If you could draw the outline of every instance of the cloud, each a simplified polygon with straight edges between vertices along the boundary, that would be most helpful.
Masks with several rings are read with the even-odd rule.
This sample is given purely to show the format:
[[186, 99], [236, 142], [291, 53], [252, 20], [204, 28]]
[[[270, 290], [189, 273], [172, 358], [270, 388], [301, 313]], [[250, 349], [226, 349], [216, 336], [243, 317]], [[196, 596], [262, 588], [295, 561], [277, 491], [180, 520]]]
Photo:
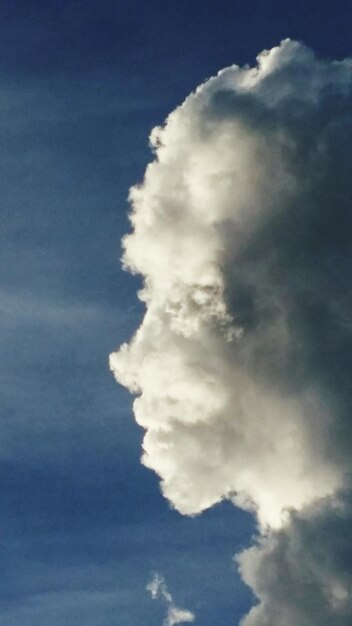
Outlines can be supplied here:
[[147, 589], [150, 593], [152, 598], [155, 599], [161, 598], [165, 600], [167, 604], [167, 615], [164, 621], [164, 626], [173, 626], [180, 623], [187, 623], [194, 622], [195, 616], [192, 612], [175, 606], [172, 596], [168, 590], [164, 579], [160, 574], [156, 573], [152, 579], [147, 585]]
[[[130, 343], [111, 356], [110, 365], [118, 381], [138, 396], [134, 404], [135, 419], [145, 430], [143, 463], [159, 474], [163, 493], [181, 513], [194, 515], [226, 498], [256, 513], [263, 538], [260, 546], [243, 556], [241, 566], [244, 576], [263, 599], [244, 624], [268, 623], [279, 626], [298, 619], [294, 613], [276, 614], [252, 622], [265, 608], [270, 586], [277, 590], [281, 576], [264, 572], [260, 565], [272, 557], [276, 565], [285, 554], [278, 546], [292, 539], [301, 512], [314, 526], [325, 509], [326, 498], [337, 499], [351, 471], [351, 442], [352, 300], [351, 293], [352, 207], [352, 60], [336, 62], [319, 60], [303, 45], [287, 39], [277, 47], [259, 54], [256, 68], [231, 66], [203, 84], [150, 135], [155, 158], [147, 168], [143, 182], [130, 190], [132, 231], [124, 240], [124, 265], [129, 271], [143, 275], [145, 285], [140, 295], [146, 306], [145, 318]], [[294, 551], [292, 566], [301, 570]], [[318, 512], [306, 514], [314, 504]], [[264, 580], [258, 585], [258, 569]]]
[[352, 606], [352, 578], [351, 561], [352, 557], [351, 524], [352, 517], [351, 496], [342, 493], [338, 499], [329, 498], [319, 501], [300, 512], [291, 513], [290, 522], [287, 526], [260, 539], [258, 545], [247, 550], [238, 557], [239, 567], [244, 580], [252, 587], [260, 601], [243, 621], [243, 626], [269, 626], [298, 624], [302, 626], [347, 626], [351, 624]]

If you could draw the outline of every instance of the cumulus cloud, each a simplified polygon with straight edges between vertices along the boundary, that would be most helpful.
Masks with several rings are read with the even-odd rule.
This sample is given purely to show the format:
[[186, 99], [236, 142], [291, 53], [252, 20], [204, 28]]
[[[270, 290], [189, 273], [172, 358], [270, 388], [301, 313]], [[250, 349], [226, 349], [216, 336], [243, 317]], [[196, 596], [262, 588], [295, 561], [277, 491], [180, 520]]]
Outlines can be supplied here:
[[155, 599], [162, 598], [167, 603], [167, 615], [164, 621], [164, 626], [173, 626], [176, 624], [193, 622], [195, 619], [195, 615], [189, 611], [176, 606], [170, 593], [167, 588], [164, 578], [160, 574], [156, 573], [148, 584], [147, 589], [150, 593], [152, 598]]
[[258, 545], [247, 550], [238, 557], [239, 567], [244, 579], [253, 589], [260, 601], [243, 621], [243, 626], [270, 626], [274, 625], [297, 626], [347, 626], [351, 625], [352, 609], [352, 543], [351, 539], [352, 501], [349, 495], [344, 494], [336, 498], [329, 498], [319, 501], [300, 512], [291, 512], [289, 524], [259, 540]]
[[[351, 469], [352, 292], [350, 287], [352, 239], [352, 60], [334, 62], [318, 60], [309, 48], [287, 39], [280, 46], [259, 54], [256, 68], [231, 66], [203, 84], [150, 135], [155, 158], [147, 168], [143, 182], [130, 190], [132, 232], [124, 240], [124, 265], [129, 271], [143, 275], [145, 285], [140, 295], [146, 306], [145, 318], [131, 341], [111, 356], [111, 367], [118, 381], [138, 396], [133, 404], [136, 420], [145, 430], [143, 463], [160, 474], [163, 493], [182, 514], [196, 514], [225, 498], [256, 512], [263, 537], [261, 544], [241, 558], [241, 571], [263, 602], [243, 623], [294, 626], [315, 623], [279, 607], [267, 588], [279, 589], [279, 568], [266, 576], [263, 563], [277, 563], [288, 555], [284, 548], [301, 528], [318, 523], [321, 505], [345, 488]], [[294, 568], [304, 552], [290, 550]], [[267, 599], [276, 613], [264, 613]]]

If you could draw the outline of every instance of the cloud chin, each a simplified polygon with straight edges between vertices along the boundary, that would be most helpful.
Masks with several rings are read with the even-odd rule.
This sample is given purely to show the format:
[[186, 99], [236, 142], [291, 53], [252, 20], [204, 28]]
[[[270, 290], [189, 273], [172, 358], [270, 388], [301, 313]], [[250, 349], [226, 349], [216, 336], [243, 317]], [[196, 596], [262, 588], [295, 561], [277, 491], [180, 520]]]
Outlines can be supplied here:
[[[277, 47], [259, 54], [256, 68], [231, 66], [203, 84], [150, 135], [155, 160], [148, 166], [143, 182], [130, 190], [132, 231], [124, 240], [124, 268], [144, 276], [144, 287], [140, 295], [146, 306], [145, 318], [133, 338], [109, 359], [117, 380], [138, 396], [134, 404], [135, 419], [145, 430], [143, 462], [160, 475], [163, 493], [181, 513], [194, 515], [226, 498], [255, 512], [263, 533], [271, 531], [262, 546], [245, 555], [241, 561], [245, 579], [258, 588], [253, 559], [260, 564], [274, 554], [284, 536], [292, 537], [298, 522], [291, 511], [305, 511], [316, 502], [324, 502], [342, 489], [351, 470], [351, 440], [352, 300], [350, 287], [352, 238], [352, 133], [351, 60], [332, 62], [319, 60], [302, 44], [286, 39]], [[295, 613], [255, 621], [264, 609], [255, 609], [244, 624], [290, 624]]]

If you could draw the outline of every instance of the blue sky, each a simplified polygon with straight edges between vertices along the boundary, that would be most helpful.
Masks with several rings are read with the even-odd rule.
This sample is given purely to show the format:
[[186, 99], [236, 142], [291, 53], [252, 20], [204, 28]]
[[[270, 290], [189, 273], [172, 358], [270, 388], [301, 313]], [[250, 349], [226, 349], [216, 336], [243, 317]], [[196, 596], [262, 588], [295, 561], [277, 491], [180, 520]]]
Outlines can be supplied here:
[[142, 310], [135, 294], [140, 282], [120, 270], [120, 239], [128, 228], [128, 188], [140, 180], [149, 158], [148, 133], [204, 79], [231, 63], [254, 63], [256, 54], [289, 36], [303, 41], [321, 55], [336, 59], [350, 55], [351, 2], [282, 1], [232, 2], [201, 0], [130, 2], [95, 0], [49, 1], [6, 0], [0, 9], [0, 106], [1, 300], [0, 304], [2, 413], [0, 447], [0, 509], [1, 549], [0, 622], [7, 626], [81, 625], [90, 626], [154, 626], [163, 622], [164, 607], [150, 598], [144, 589], [152, 572], [161, 571], [177, 603], [195, 612], [199, 625], [236, 624], [251, 602], [251, 595], [238, 578], [231, 555], [248, 544], [255, 528], [249, 515], [225, 503], [196, 518], [184, 518], [172, 510], [160, 494], [157, 477], [139, 464], [141, 433], [131, 416], [131, 400], [126, 391], [116, 385], [108, 369], [108, 353], [127, 339], [138, 325]]

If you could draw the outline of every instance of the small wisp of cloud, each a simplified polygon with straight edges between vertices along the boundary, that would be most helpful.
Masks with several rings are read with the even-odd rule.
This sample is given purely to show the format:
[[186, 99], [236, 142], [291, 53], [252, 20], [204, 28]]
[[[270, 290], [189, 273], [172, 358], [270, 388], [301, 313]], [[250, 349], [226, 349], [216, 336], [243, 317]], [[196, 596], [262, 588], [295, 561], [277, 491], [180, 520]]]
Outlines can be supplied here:
[[174, 603], [172, 596], [168, 590], [164, 578], [156, 572], [146, 588], [149, 592], [153, 600], [161, 599], [167, 604], [167, 614], [163, 624], [166, 626], [174, 626], [175, 624], [190, 623], [195, 621], [195, 616], [191, 611], [177, 607]]

